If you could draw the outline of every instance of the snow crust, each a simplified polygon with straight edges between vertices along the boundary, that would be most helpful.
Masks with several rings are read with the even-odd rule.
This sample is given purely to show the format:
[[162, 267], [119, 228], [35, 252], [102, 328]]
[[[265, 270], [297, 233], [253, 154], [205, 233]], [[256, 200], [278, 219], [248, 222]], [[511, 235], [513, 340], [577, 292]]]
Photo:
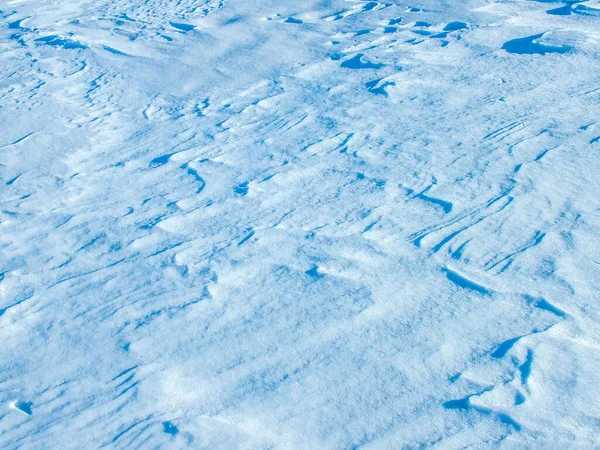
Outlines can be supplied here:
[[600, 205], [600, 2], [577, 2], [461, 0], [369, 1], [349, 0], [0, 0], [0, 448], [156, 448], [238, 449], [600, 448]]

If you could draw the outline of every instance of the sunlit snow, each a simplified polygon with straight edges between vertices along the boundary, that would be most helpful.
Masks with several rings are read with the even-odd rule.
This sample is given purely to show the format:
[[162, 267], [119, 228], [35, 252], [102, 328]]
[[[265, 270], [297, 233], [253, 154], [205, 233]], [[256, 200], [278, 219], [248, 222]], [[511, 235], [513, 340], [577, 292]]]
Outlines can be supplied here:
[[600, 449], [600, 1], [462, 0], [369, 1], [343, 0], [0, 0], [0, 447], [10, 449], [173, 448], [212, 449]]

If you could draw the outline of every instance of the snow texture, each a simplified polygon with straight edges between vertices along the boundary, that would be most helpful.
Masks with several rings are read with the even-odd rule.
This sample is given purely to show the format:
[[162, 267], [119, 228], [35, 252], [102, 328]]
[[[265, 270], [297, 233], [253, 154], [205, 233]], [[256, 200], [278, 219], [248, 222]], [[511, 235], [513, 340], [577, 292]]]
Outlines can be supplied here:
[[535, 449], [600, 448], [600, 1], [458, 0], [372, 1], [346, 0], [0, 0], [0, 447], [10, 449], [156, 448], [231, 449]]

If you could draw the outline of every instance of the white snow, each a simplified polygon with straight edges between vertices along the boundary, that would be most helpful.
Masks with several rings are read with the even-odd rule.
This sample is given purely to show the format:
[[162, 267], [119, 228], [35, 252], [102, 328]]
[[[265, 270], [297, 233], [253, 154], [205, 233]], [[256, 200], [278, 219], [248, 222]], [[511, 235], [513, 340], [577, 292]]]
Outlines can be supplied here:
[[600, 448], [600, 203], [600, 7], [597, 1], [571, 3], [519, 0], [417, 0], [408, 3], [349, 0], [0, 0], [0, 448], [392, 449], [441, 448]]

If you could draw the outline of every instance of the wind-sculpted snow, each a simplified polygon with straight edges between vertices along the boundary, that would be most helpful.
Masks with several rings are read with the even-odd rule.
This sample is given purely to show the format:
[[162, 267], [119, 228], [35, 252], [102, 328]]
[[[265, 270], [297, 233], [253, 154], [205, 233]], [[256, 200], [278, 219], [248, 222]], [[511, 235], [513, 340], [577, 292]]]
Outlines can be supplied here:
[[600, 448], [600, 335], [598, 297], [600, 278], [600, 3], [578, 2], [457, 0], [379, 1], [156, 0], [72, 1], [23, 0], [0, 3], [0, 372], [0, 448], [388, 449], [393, 448]]

